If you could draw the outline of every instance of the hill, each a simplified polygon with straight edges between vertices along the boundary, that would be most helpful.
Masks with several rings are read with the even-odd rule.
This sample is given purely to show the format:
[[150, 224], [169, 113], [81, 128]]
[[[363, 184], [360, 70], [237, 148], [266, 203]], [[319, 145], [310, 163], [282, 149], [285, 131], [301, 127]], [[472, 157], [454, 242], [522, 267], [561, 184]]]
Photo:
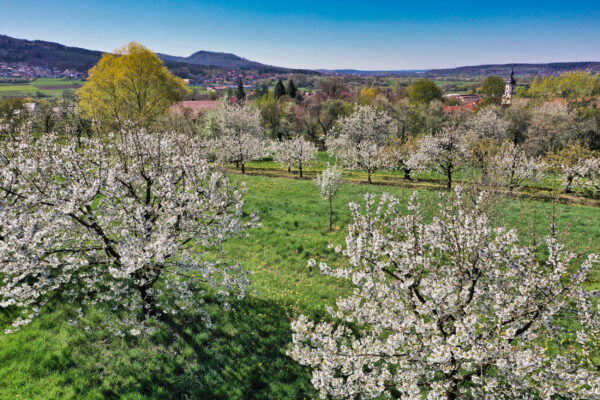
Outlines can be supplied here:
[[[13, 38], [5, 35], [0, 35], [0, 61], [10, 63], [22, 62], [32, 66], [41, 66], [52, 69], [64, 70], [68, 69], [80, 72], [85, 72], [98, 62], [104, 52], [68, 46], [57, 43], [38, 40], [29, 40]], [[185, 78], [190, 76], [204, 74], [210, 72], [216, 72], [220, 69], [234, 69], [257, 70], [262, 72], [285, 73], [293, 72], [300, 73], [316, 73], [316, 72], [271, 66], [247, 60], [233, 54], [205, 51], [199, 51], [188, 57], [182, 57], [158, 54], [165, 64], [174, 74]]]
[[214, 66], [230, 68], [256, 69], [270, 66], [249, 60], [230, 53], [203, 51], [199, 51], [187, 57], [174, 56], [158, 53], [158, 54], [161, 59], [168, 61], [210, 66]]
[[558, 75], [565, 72], [578, 71], [582, 70], [600, 73], [600, 62], [590, 61], [588, 62], [563, 62], [539, 64], [497, 64], [470, 66], [466, 66], [444, 69], [433, 69], [426, 72], [426, 76], [455, 76], [459, 75], [480, 76], [497, 75], [502, 76], [506, 76], [510, 75], [511, 69], [514, 65], [514, 70], [516, 75], [524, 76], [547, 75]]
[[292, 72], [299, 73], [316, 73], [312, 71], [280, 67], [268, 65], [246, 59], [230, 53], [216, 52], [201, 50], [187, 57], [174, 56], [158, 53], [158, 55], [162, 60], [166, 61], [217, 67], [230, 69], [257, 70], [263, 72], [286, 73]]
[[102, 52], [67, 46], [57, 43], [38, 40], [31, 41], [22, 39], [18, 39], [3, 35], [0, 35], [0, 61], [11, 63], [23, 62], [32, 65], [41, 66], [52, 69], [64, 70], [67, 69], [84, 72], [90, 69], [102, 56]]

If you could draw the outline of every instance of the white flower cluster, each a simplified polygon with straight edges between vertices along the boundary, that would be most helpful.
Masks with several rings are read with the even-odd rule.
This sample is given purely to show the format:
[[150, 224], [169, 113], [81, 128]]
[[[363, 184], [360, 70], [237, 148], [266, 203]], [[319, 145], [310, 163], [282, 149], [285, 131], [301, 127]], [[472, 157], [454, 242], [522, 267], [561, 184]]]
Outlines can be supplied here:
[[496, 110], [492, 108], [485, 108], [473, 116], [474, 117], [467, 122], [467, 134], [475, 137], [479, 139], [492, 139], [500, 141], [505, 139], [507, 135], [507, 131], [509, 126], [509, 122], [502, 118]]
[[542, 178], [547, 167], [544, 162], [537, 158], [528, 156], [521, 146], [516, 145], [511, 142], [505, 142], [500, 148], [497, 154], [492, 157], [490, 164], [490, 173], [494, 178], [498, 179], [500, 183], [509, 188], [511, 192], [516, 188], [521, 186], [528, 181], [536, 181]]
[[245, 173], [245, 165], [250, 161], [256, 160], [268, 156], [270, 152], [269, 143], [266, 137], [264, 130], [261, 125], [261, 120], [259, 110], [251, 106], [225, 105], [217, 110], [215, 123], [217, 127], [218, 135], [210, 144], [210, 146], [216, 154], [218, 159], [224, 162], [231, 162], [235, 163], [241, 167], [243, 173]]
[[420, 141], [418, 149], [410, 158], [407, 162], [407, 166], [412, 170], [422, 171], [424, 170], [433, 169], [446, 176], [448, 189], [452, 187], [452, 180], [455, 173], [460, 167], [462, 161], [468, 156], [465, 144], [465, 135], [464, 131], [461, 127], [453, 125], [447, 125], [440, 134], [424, 136]]
[[[459, 191], [442, 200], [440, 213], [426, 223], [414, 194], [404, 216], [398, 210], [399, 200], [386, 194], [376, 206], [374, 197], [367, 194], [365, 211], [357, 204], [350, 203], [353, 221], [349, 227], [344, 253], [349, 259], [349, 268], [332, 269], [323, 262], [320, 266], [321, 272], [351, 281], [356, 288], [350, 297], [338, 299], [336, 308], [328, 308], [332, 321], [313, 322], [303, 315], [293, 321], [293, 347], [288, 354], [302, 364], [313, 368], [312, 382], [323, 398], [398, 398], [416, 400], [429, 399], [503, 399], [600, 398], [600, 374], [595, 364], [600, 336], [598, 311], [589, 299], [593, 294], [583, 290], [582, 285], [598, 258], [594, 255], [580, 261], [553, 238], [547, 239], [548, 260], [539, 261], [535, 249], [521, 246], [514, 230], [492, 229], [482, 208], [483, 196], [474, 207]], [[577, 327], [576, 336], [564, 323], [567, 316]]]
[[196, 138], [168, 132], [148, 132], [130, 127], [113, 137], [98, 139], [64, 137], [51, 133], [38, 138], [26, 130], [16, 138], [3, 143], [0, 156], [0, 307], [17, 307], [23, 314], [13, 322], [15, 329], [30, 321], [53, 296], [61, 295], [75, 304], [106, 309], [110, 325], [118, 329], [122, 324], [137, 332], [145, 327], [147, 318], [176, 313], [183, 309], [201, 310], [202, 291], [215, 290], [242, 295], [249, 282], [239, 266], [205, 260], [205, 252], [220, 247], [221, 241], [256, 223], [256, 215], [247, 222], [242, 222], [243, 187], [232, 185], [222, 173], [214, 171], [206, 161], [202, 144]]
[[336, 136], [329, 139], [326, 146], [334, 155], [342, 160], [346, 166], [366, 171], [370, 183], [372, 173], [377, 169], [387, 165], [381, 154], [387, 144], [392, 126], [392, 120], [387, 114], [370, 106], [359, 106], [350, 116], [339, 119], [336, 129]]
[[594, 195], [598, 196], [600, 193], [600, 157], [595, 157], [584, 160], [577, 164], [575, 174], [575, 183], [588, 190]]
[[339, 191], [343, 187], [342, 171], [335, 166], [331, 166], [328, 164], [326, 169], [320, 174], [318, 174], [314, 181], [319, 190], [321, 194], [326, 200], [330, 201]]
[[333, 217], [333, 207], [332, 202], [334, 197], [341, 189], [343, 185], [342, 172], [341, 170], [334, 166], [333, 167], [328, 164], [325, 170], [315, 178], [315, 182], [321, 194], [329, 203], [329, 230], [332, 231]]
[[308, 166], [317, 158], [318, 148], [313, 143], [306, 140], [301, 137], [297, 137], [292, 139], [279, 141], [274, 143], [274, 160], [285, 166], [285, 167], [298, 169], [301, 177], [303, 176], [303, 168]]

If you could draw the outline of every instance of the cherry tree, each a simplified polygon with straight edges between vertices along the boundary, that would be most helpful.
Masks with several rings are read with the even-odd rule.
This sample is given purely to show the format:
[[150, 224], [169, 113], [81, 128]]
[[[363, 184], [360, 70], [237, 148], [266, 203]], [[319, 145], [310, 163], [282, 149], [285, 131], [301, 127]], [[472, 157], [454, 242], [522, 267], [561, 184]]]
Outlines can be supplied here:
[[579, 186], [589, 191], [592, 195], [597, 196], [600, 194], [600, 157], [592, 157], [580, 162], [578, 166], [579, 175], [575, 179], [575, 183]]
[[469, 161], [476, 166], [481, 173], [481, 182], [486, 185], [489, 183], [487, 179], [490, 167], [490, 163], [498, 149], [500, 142], [507, 136], [509, 123], [501, 117], [495, 107], [487, 107], [476, 114], [473, 118], [468, 121], [465, 131], [464, 145]]
[[261, 159], [269, 155], [270, 151], [270, 146], [265, 134], [264, 130], [261, 125], [261, 119], [260, 112], [255, 108], [251, 106], [225, 105], [217, 109], [216, 118], [216, 124], [218, 132], [218, 137], [211, 142], [211, 146], [220, 160], [224, 162], [230, 162], [234, 163], [241, 168], [242, 173], [245, 173], [245, 165], [250, 161]]
[[528, 125], [527, 138], [524, 143], [528, 153], [537, 156], [542, 156], [550, 152], [555, 152], [563, 148], [569, 144], [574, 136], [574, 119], [567, 106], [561, 103], [545, 103], [532, 110], [530, 121]]
[[536, 248], [521, 245], [514, 230], [492, 228], [484, 210], [485, 198], [481, 195], [475, 206], [459, 189], [441, 200], [440, 211], [432, 220], [423, 218], [415, 192], [408, 205], [408, 212], [401, 215], [399, 199], [384, 194], [377, 205], [373, 195], [366, 195], [366, 207], [351, 203], [352, 222], [349, 227], [344, 253], [348, 258], [347, 266], [337, 269], [321, 262], [322, 273], [353, 282], [354, 291], [349, 297], [337, 299], [336, 307], [329, 307], [330, 320], [316, 322], [303, 315], [292, 322], [293, 343], [288, 355], [313, 369], [312, 382], [323, 398], [400, 398], [409, 400], [474, 399], [549, 399], [553, 398], [598, 399], [600, 395], [600, 374], [597, 363], [600, 328], [598, 309], [592, 298], [598, 293], [585, 291], [582, 285], [598, 260], [596, 254], [580, 258], [569, 252], [553, 236], [546, 239], [547, 257], [540, 261]]
[[402, 169], [404, 172], [404, 179], [411, 180], [411, 167], [408, 162], [412, 156], [417, 150], [419, 146], [419, 137], [410, 136], [403, 142], [393, 140], [383, 151], [381, 156], [382, 158], [382, 162], [387, 166], [385, 167], [392, 170], [397, 169]]
[[332, 201], [335, 196], [343, 186], [342, 172], [337, 167], [333, 166], [333, 167], [328, 164], [327, 168], [315, 178], [315, 182], [321, 194], [329, 203], [329, 231], [332, 232], [332, 217], [333, 213], [332, 206]]
[[13, 323], [13, 329], [26, 324], [53, 298], [60, 296], [82, 309], [94, 307], [106, 310], [109, 326], [116, 331], [138, 334], [149, 326], [146, 321], [188, 310], [209, 316], [203, 309], [203, 293], [214, 292], [225, 305], [229, 294], [243, 296], [248, 281], [240, 266], [208, 259], [204, 254], [214, 249], [219, 250], [222, 241], [256, 223], [256, 215], [243, 223], [242, 214], [244, 186], [230, 184], [229, 179], [206, 162], [204, 148], [196, 138], [168, 132], [151, 132], [129, 127], [117, 135], [102, 139], [64, 137], [50, 133], [39, 138], [27, 131], [3, 145], [0, 161], [0, 306], [22, 311]]
[[378, 169], [386, 165], [381, 155], [389, 139], [392, 119], [387, 114], [370, 106], [359, 106], [352, 114], [339, 120], [336, 130], [338, 135], [329, 139], [327, 143], [328, 149], [348, 167], [366, 171], [368, 175], [368, 182], [372, 183], [372, 173]]
[[318, 151], [317, 147], [312, 143], [300, 137], [281, 141], [274, 143], [274, 160], [285, 166], [289, 169], [292, 167], [298, 168], [300, 177], [303, 177], [303, 168], [309, 165], [316, 159]]
[[528, 156], [525, 152], [521, 145], [516, 145], [511, 141], [505, 141], [496, 154], [492, 158], [489, 164], [489, 169], [493, 180], [508, 188], [511, 193], [517, 188], [521, 186], [528, 181], [536, 181], [543, 177], [547, 165], [538, 158]]
[[565, 188], [565, 193], [573, 193], [573, 185], [576, 179], [584, 177], [588, 171], [588, 165], [586, 161], [593, 158], [595, 153], [587, 148], [579, 144], [573, 144], [554, 153], [549, 154], [546, 158], [548, 169], [551, 172], [560, 174], [562, 180]]
[[448, 190], [452, 188], [452, 183], [455, 172], [461, 167], [468, 154], [465, 145], [464, 131], [461, 127], [454, 124], [446, 126], [441, 133], [434, 136], [430, 135], [424, 136], [420, 141], [417, 151], [415, 151], [407, 162], [408, 169], [419, 171], [433, 169], [446, 176], [447, 186]]

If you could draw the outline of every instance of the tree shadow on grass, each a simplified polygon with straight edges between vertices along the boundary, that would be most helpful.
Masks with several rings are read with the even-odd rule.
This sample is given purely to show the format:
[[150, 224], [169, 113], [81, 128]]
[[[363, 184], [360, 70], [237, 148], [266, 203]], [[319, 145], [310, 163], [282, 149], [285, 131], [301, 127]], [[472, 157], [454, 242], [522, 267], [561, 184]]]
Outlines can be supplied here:
[[94, 366], [103, 365], [101, 373], [101, 393], [103, 398], [206, 399], [294, 399], [315, 398], [316, 394], [310, 382], [310, 371], [286, 356], [285, 352], [291, 339], [290, 317], [286, 310], [273, 302], [250, 297], [232, 304], [231, 311], [223, 311], [215, 305], [208, 305], [214, 327], [208, 328], [199, 317], [166, 318], [164, 326], [150, 337], [126, 341], [107, 352], [94, 352]]

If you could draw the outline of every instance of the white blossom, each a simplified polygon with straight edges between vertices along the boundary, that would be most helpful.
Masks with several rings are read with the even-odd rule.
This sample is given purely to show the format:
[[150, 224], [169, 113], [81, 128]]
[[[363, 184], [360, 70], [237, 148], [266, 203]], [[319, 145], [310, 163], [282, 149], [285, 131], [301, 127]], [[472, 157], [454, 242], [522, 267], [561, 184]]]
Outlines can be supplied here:
[[[348, 258], [347, 267], [334, 269], [322, 262], [320, 268], [323, 273], [352, 281], [354, 294], [337, 300], [336, 307], [327, 307], [331, 319], [315, 323], [302, 314], [292, 322], [293, 342], [289, 355], [302, 364], [313, 368], [312, 382], [322, 398], [384, 398], [421, 399], [527, 399], [541, 398], [598, 399], [600, 395], [600, 375], [595, 363], [600, 324], [597, 309], [582, 286], [597, 259], [594, 254], [582, 259], [569, 252], [553, 237], [546, 239], [547, 259], [540, 262], [534, 248], [521, 246], [514, 230], [492, 228], [482, 208], [483, 195], [474, 206], [459, 191], [442, 200], [440, 211], [429, 223], [422, 216], [415, 193], [410, 201], [407, 215], [399, 214], [399, 199], [385, 194], [377, 206], [373, 195], [366, 195], [366, 208], [350, 203], [353, 220], [349, 226], [344, 253]], [[566, 314], [578, 327], [576, 348], [564, 351], [558, 356], [547, 350], [549, 345], [565, 349], [561, 341], [574, 342], [573, 335], [561, 320]]]
[[580, 186], [589, 191], [592, 195], [597, 196], [600, 194], [600, 157], [593, 157], [579, 162], [576, 167], [575, 183]]
[[526, 154], [522, 147], [511, 142], [505, 142], [500, 148], [497, 154], [494, 155], [490, 163], [490, 172], [494, 180], [507, 187], [511, 193], [516, 188], [521, 186], [528, 181], [539, 181], [544, 175], [544, 171], [547, 167], [539, 158], [531, 157]]
[[373, 172], [379, 168], [385, 167], [386, 163], [381, 154], [389, 140], [390, 133], [392, 126], [392, 119], [385, 113], [370, 106], [359, 106], [351, 115], [340, 119], [336, 128], [337, 136], [329, 138], [326, 147], [348, 167], [367, 171], [369, 184]]
[[332, 201], [334, 197], [341, 189], [343, 185], [342, 172], [337, 167], [333, 166], [333, 167], [328, 164], [325, 170], [315, 178], [315, 182], [321, 194], [329, 203], [329, 230], [332, 231], [332, 217], [333, 213], [332, 206]]
[[256, 215], [247, 222], [242, 222], [243, 187], [232, 185], [221, 172], [214, 171], [204, 159], [204, 147], [196, 138], [168, 132], [147, 132], [129, 126], [117, 135], [102, 139], [63, 137], [50, 133], [39, 138], [25, 130], [16, 140], [4, 141], [0, 156], [0, 307], [13, 307], [23, 312], [12, 324], [16, 328], [28, 322], [56, 295], [61, 295], [74, 304], [103, 308], [115, 332], [123, 324], [132, 335], [145, 327], [147, 318], [174, 314], [183, 309], [202, 312], [202, 293], [213, 288], [241, 296], [249, 283], [240, 266], [206, 259], [204, 254], [211, 249], [219, 250], [223, 240], [255, 224]]
[[303, 176], [303, 168], [308, 166], [317, 158], [318, 149], [314, 144], [300, 137], [291, 139], [275, 142], [274, 147], [274, 160], [285, 166], [285, 167], [298, 169], [301, 177]]
[[270, 151], [270, 145], [266, 137], [264, 130], [261, 125], [261, 119], [259, 111], [255, 108], [251, 106], [225, 105], [217, 109], [216, 120], [216, 125], [218, 126], [219, 136], [211, 142], [211, 146], [218, 158], [222, 161], [236, 163], [237, 166], [241, 167], [242, 173], [245, 173], [245, 165], [250, 161], [260, 159], [269, 155]]
[[453, 125], [447, 125], [440, 133], [434, 136], [430, 135], [425, 136], [419, 141], [419, 145], [417, 150], [410, 158], [407, 162], [407, 166], [412, 170], [423, 171], [423, 170], [432, 169], [446, 176], [448, 189], [452, 188], [452, 183], [455, 172], [459, 169], [467, 156], [467, 152], [465, 146], [465, 137], [463, 129], [459, 126]]

